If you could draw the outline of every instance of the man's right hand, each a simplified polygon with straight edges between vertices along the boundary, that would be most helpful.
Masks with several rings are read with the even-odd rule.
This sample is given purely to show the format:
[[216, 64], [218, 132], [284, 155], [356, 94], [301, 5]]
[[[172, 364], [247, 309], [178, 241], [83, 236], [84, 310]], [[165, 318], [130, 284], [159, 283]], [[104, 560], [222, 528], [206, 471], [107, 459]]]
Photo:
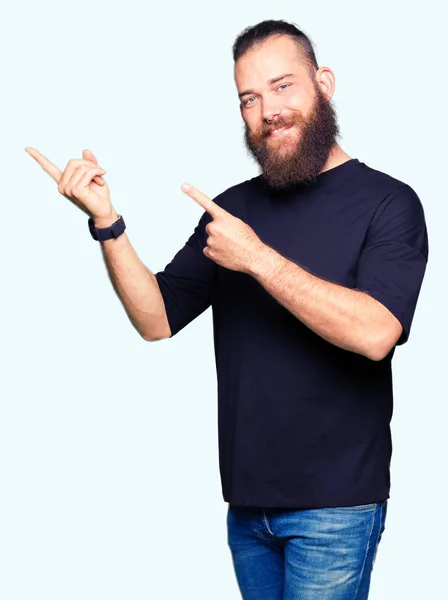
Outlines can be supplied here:
[[58, 184], [58, 191], [94, 220], [95, 227], [106, 227], [112, 224], [118, 217], [110, 201], [110, 191], [102, 176], [107, 172], [98, 165], [98, 161], [90, 150], [83, 150], [83, 159], [70, 159], [63, 172], [47, 158], [34, 148], [26, 147], [25, 149]]

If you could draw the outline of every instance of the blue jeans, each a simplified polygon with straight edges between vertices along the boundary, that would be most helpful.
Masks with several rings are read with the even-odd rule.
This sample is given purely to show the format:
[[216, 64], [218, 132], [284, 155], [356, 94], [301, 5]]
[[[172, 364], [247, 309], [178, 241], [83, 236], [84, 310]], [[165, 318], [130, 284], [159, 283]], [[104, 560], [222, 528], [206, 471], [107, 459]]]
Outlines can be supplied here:
[[378, 547], [385, 526], [387, 499], [380, 502], [349, 507], [302, 509], [270, 508], [256, 508], [229, 505], [227, 515], [228, 544], [230, 548], [237, 581], [244, 600], [367, 600], [369, 591], [371, 574]]

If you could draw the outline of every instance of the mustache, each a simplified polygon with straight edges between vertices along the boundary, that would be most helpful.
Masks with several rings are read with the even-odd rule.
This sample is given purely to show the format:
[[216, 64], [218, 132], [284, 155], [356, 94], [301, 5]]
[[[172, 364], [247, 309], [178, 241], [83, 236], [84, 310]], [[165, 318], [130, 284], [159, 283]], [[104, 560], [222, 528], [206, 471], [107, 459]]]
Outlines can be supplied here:
[[272, 131], [285, 127], [286, 128], [294, 125], [295, 123], [292, 121], [288, 122], [284, 122], [276, 121], [269, 129], [265, 129], [265, 135], [269, 135]]
[[247, 124], [245, 125], [246, 133], [252, 139], [259, 142], [270, 135], [272, 131], [284, 127], [286, 128], [291, 126], [303, 124], [303, 120], [304, 120], [302, 115], [297, 115], [296, 117], [291, 119], [287, 119], [279, 117], [274, 123], [270, 124], [262, 124], [260, 128], [255, 132], [251, 132]]

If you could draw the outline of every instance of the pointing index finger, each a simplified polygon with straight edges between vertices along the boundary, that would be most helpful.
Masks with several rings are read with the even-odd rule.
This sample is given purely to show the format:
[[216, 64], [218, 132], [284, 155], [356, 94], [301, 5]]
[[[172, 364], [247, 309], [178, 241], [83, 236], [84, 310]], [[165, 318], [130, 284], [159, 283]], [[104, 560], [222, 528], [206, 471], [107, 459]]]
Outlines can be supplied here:
[[31, 147], [26, 147], [25, 149], [40, 165], [58, 184], [62, 175], [62, 171], [47, 158], [43, 155], [37, 150]]
[[194, 186], [188, 183], [184, 183], [181, 187], [182, 191], [188, 195], [192, 198], [200, 205], [213, 217], [222, 216], [228, 213], [222, 208]]

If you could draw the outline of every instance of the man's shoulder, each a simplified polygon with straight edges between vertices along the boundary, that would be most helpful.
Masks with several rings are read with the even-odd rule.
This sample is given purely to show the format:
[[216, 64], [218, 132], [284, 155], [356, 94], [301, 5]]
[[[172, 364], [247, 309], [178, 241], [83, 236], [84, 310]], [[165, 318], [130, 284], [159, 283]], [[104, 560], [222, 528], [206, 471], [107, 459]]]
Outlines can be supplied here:
[[[424, 206], [419, 195], [411, 185], [398, 178], [367, 166], [366, 188], [374, 205], [374, 210], [370, 224], [371, 229], [381, 232], [390, 232], [396, 235], [400, 231], [406, 232], [408, 236], [412, 233], [414, 237], [409, 245], [419, 248], [427, 258], [428, 252], [428, 246]], [[375, 186], [372, 181], [378, 182]]]
[[366, 188], [371, 190], [377, 195], [379, 191], [389, 194], [402, 190], [413, 190], [411, 186], [401, 179], [383, 171], [372, 167], [363, 162], [359, 165], [362, 167], [362, 180]]
[[378, 209], [384, 210], [386, 207], [397, 212], [407, 212], [417, 218], [422, 218], [424, 214], [423, 206], [419, 195], [411, 184], [400, 179], [385, 172], [362, 163], [364, 169], [365, 177], [363, 177], [363, 187], [367, 194], [372, 200]]

